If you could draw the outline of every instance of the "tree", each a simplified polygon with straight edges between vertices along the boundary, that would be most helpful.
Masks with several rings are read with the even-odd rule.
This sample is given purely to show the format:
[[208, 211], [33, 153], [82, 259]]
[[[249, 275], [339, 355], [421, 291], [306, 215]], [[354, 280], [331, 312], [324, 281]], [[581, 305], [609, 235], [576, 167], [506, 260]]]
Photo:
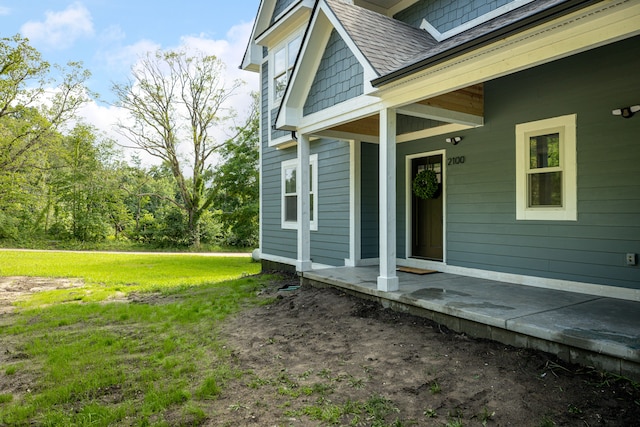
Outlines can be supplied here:
[[79, 63], [70, 62], [66, 68], [56, 67], [61, 77], [58, 82], [50, 76], [52, 70], [50, 64], [42, 59], [40, 53], [28, 44], [28, 40], [17, 35], [11, 38], [0, 38], [0, 171], [7, 172], [15, 171], [24, 167], [29, 159], [28, 155], [49, 142], [53, 133], [59, 131], [62, 126], [74, 117], [79, 107], [90, 98], [84, 84], [91, 74]]
[[[214, 194], [209, 185], [212, 175], [212, 163], [215, 155], [222, 145], [215, 140], [214, 131], [223, 127], [232, 116], [231, 111], [226, 108], [226, 102], [242, 84], [237, 80], [228, 85], [222, 80], [223, 63], [214, 56], [197, 55], [189, 56], [185, 52], [167, 51], [158, 51], [154, 54], [148, 54], [132, 71], [132, 78], [126, 83], [112, 86], [120, 107], [127, 111], [130, 123], [119, 122], [118, 127], [120, 133], [133, 143], [133, 148], [141, 149], [161, 160], [169, 167], [178, 187], [180, 197], [172, 202], [186, 213], [189, 240], [195, 247], [200, 243], [199, 225], [201, 216], [212, 205]], [[187, 170], [193, 174], [189, 180], [186, 175]]]
[[259, 121], [257, 98], [254, 93], [254, 102], [252, 111], [244, 127], [238, 129], [238, 134], [235, 139], [228, 140], [220, 152], [222, 161], [215, 171], [213, 180], [215, 192], [214, 205], [219, 213], [221, 223], [227, 232], [226, 239], [228, 243], [241, 246], [252, 246], [258, 242], [259, 218]]
[[[114, 224], [119, 225], [124, 208], [122, 195], [115, 180], [115, 171], [109, 168], [109, 160], [115, 156], [111, 148], [111, 141], [98, 139], [94, 128], [79, 123], [68, 136], [63, 137], [62, 149], [55, 160], [52, 181], [52, 185], [55, 196], [56, 227], [58, 232], [81, 241], [99, 241], [106, 237]], [[114, 229], [114, 233], [119, 231]]]

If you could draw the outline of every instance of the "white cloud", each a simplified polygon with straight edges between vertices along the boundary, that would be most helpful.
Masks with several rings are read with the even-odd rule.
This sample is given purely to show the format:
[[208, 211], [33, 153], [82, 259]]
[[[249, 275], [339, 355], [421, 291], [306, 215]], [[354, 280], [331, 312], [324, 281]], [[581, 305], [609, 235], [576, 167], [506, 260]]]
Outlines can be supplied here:
[[[251, 105], [252, 100], [249, 94], [253, 91], [258, 90], [259, 77], [257, 73], [247, 72], [239, 69], [252, 28], [252, 23], [235, 26], [228, 32], [225, 39], [211, 39], [203, 35], [197, 36], [185, 36], [181, 38], [179, 46], [170, 47], [162, 46], [150, 40], [141, 40], [134, 44], [115, 48], [101, 54], [103, 60], [111, 71], [111, 75], [116, 82], [123, 82], [127, 77], [131, 68], [143, 57], [160, 49], [167, 49], [184, 50], [191, 53], [201, 52], [210, 55], [215, 55], [226, 64], [225, 74], [222, 78], [227, 82], [231, 82], [236, 79], [241, 79], [247, 83], [231, 100], [231, 105], [238, 113], [239, 118], [243, 120]], [[91, 101], [83, 107], [80, 114], [83, 118], [111, 138], [123, 145], [130, 145], [129, 141], [115, 131], [115, 126], [118, 121], [126, 122], [127, 118], [123, 110], [115, 106], [105, 106]], [[138, 152], [145, 164], [157, 164], [158, 160]], [[225, 138], [225, 128], [215, 136], [220, 140]], [[130, 154], [132, 150], [124, 150]]]
[[123, 29], [118, 25], [111, 25], [106, 28], [100, 32], [100, 38], [99, 36], [101, 42], [106, 44], [120, 41], [125, 39], [126, 35]]
[[204, 36], [188, 36], [182, 37], [180, 49], [184, 49], [188, 51], [198, 51], [210, 55], [214, 55], [224, 62], [226, 66], [225, 74], [222, 78], [228, 82], [239, 79], [247, 83], [232, 101], [236, 110], [240, 115], [249, 109], [252, 101], [249, 95], [252, 91], [257, 91], [259, 86], [259, 77], [257, 73], [247, 72], [239, 68], [253, 27], [253, 23], [244, 23], [233, 27], [226, 33], [226, 39], [220, 40], [209, 39]]
[[134, 44], [115, 48], [102, 53], [102, 58], [110, 70], [125, 71], [129, 71], [131, 67], [149, 52], [154, 52], [161, 48], [161, 45], [150, 40], [143, 39]]
[[38, 43], [44, 44], [51, 48], [58, 49], [66, 49], [72, 46], [75, 41], [82, 37], [91, 37], [94, 33], [93, 22], [90, 12], [80, 3], [73, 3], [67, 7], [64, 11], [58, 12], [47, 11], [45, 21], [30, 21], [24, 24], [21, 28], [21, 33], [32, 41]]

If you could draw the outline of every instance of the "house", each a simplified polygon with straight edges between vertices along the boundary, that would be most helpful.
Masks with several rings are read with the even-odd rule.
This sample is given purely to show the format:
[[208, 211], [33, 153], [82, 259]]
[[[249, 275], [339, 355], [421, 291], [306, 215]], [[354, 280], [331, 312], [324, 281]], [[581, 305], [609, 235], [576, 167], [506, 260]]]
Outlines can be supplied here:
[[[397, 266], [407, 266], [640, 301], [640, 110], [640, 63], [640, 0], [583, 1], [569, 0], [262, 0], [241, 68], [261, 74], [261, 189], [260, 248], [263, 265], [305, 271], [330, 266], [378, 265], [377, 290], [390, 292], [398, 288]], [[417, 174], [425, 169], [437, 181], [437, 193], [427, 200], [416, 196], [412, 188]]]

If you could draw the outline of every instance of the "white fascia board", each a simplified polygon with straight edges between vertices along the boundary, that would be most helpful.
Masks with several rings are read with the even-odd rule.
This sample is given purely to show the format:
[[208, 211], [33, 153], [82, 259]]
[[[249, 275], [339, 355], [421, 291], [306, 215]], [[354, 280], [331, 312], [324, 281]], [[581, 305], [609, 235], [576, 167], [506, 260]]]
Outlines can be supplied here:
[[428, 105], [418, 104], [411, 104], [397, 109], [398, 113], [410, 116], [434, 120], [450, 123], [455, 123], [470, 126], [482, 126], [484, 123], [484, 117], [445, 109]]
[[602, 2], [528, 30], [519, 33], [437, 65], [431, 67], [380, 87], [377, 93], [390, 105], [407, 105], [422, 99], [426, 99], [507, 75], [640, 34], [640, 1], [617, 0], [606, 2]]
[[310, 9], [302, 6], [304, 5], [298, 5], [298, 7], [292, 10], [288, 16], [284, 20], [273, 25], [268, 29], [256, 38], [256, 43], [261, 46], [269, 47], [270, 48], [278, 44], [288, 37], [300, 27], [307, 23], [310, 13]]
[[346, 101], [345, 101], [327, 109], [302, 117], [298, 128], [299, 132], [307, 134], [314, 134], [321, 131], [362, 118], [377, 114], [383, 107], [378, 98], [363, 95]]
[[397, 13], [407, 8], [417, 2], [419, 0], [402, 0], [397, 3], [389, 8], [385, 8], [377, 5], [366, 0], [356, 0], [354, 3], [358, 6], [380, 13], [389, 17], [393, 17]]
[[[276, 122], [276, 128], [281, 129], [294, 130], [306, 125], [302, 123], [309, 122], [307, 118], [302, 116], [302, 110], [332, 30], [336, 29], [351, 51], [363, 67], [364, 73], [364, 93], [368, 94], [376, 91], [369, 82], [378, 76], [342, 27], [325, 2], [321, 2], [310, 23], [310, 27], [301, 48], [301, 53], [294, 68], [291, 80], [283, 99], [281, 109]], [[315, 114], [306, 117], [316, 117]], [[332, 110], [336, 107], [332, 107], [327, 110]], [[333, 111], [329, 113], [330, 115], [334, 115]], [[368, 103], [372, 101], [364, 101]]]
[[304, 40], [292, 74], [290, 82], [284, 95], [281, 108], [276, 123], [277, 128], [282, 129], [295, 130], [298, 126], [300, 121], [305, 100], [314, 78], [332, 29], [326, 17], [321, 14], [317, 14], [311, 18], [310, 26]]
[[[257, 45], [255, 40], [258, 33], [258, 26], [264, 10], [265, 0], [261, 0], [256, 17], [254, 22], [249, 40], [240, 67], [241, 69], [250, 71], [259, 72], [262, 61], [262, 49]], [[276, 4], [271, 0], [267, 0], [274, 4]]]
[[460, 124], [448, 124], [444, 125], [435, 127], [398, 135], [396, 138], [398, 144], [432, 137], [465, 130], [469, 129], [473, 126], [471, 126]]
[[259, 73], [262, 60], [262, 48], [256, 44], [251, 38], [245, 52], [240, 68], [243, 70]]

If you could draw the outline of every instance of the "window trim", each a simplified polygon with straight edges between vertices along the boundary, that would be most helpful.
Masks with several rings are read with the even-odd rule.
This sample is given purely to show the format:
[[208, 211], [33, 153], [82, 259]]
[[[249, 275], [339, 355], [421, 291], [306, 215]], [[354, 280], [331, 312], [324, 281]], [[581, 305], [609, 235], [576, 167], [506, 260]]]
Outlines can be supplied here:
[[[310, 193], [313, 198], [313, 210], [312, 214], [313, 220], [310, 221], [310, 231], [318, 231], [318, 154], [314, 154], [309, 157], [309, 162], [311, 166], [312, 173], [311, 180], [311, 188]], [[285, 170], [297, 167], [297, 157], [289, 160], [281, 162], [281, 229], [297, 229], [298, 225], [298, 221], [289, 221], [285, 220]]]
[[[572, 114], [515, 125], [516, 143], [516, 220], [577, 221], [577, 179], [576, 130], [577, 114]], [[560, 166], [551, 168], [555, 171], [562, 171], [562, 206], [536, 207], [529, 207], [528, 175], [530, 170], [529, 155], [529, 137], [539, 135], [544, 135], [558, 132], [560, 141], [559, 151], [560, 155]]]
[[298, 50], [295, 54], [297, 56], [302, 46], [302, 31], [297, 31], [282, 41], [272, 49], [270, 49], [269, 56], [269, 93], [270, 111], [281, 104], [283, 98], [284, 92], [282, 96], [276, 97], [275, 90], [276, 68], [276, 54], [284, 49], [285, 54], [284, 63], [285, 68], [284, 73], [279, 73], [278, 76], [287, 75], [287, 85], [291, 75], [294, 65], [291, 58], [290, 57], [289, 46], [295, 39], [299, 38], [300, 40]]

